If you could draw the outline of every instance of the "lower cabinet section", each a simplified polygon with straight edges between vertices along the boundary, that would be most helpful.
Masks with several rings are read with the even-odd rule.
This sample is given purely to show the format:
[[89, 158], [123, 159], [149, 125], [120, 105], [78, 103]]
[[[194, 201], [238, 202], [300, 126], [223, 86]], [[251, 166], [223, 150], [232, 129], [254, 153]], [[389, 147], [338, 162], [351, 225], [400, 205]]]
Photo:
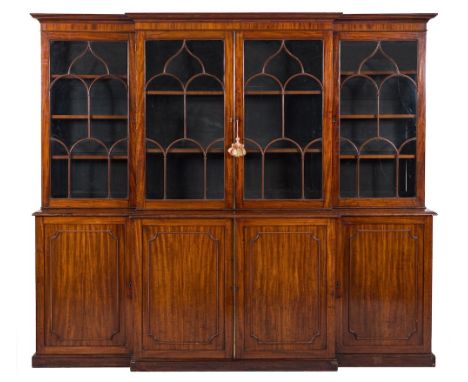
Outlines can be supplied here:
[[[337, 352], [347, 354], [342, 356], [344, 364], [349, 363], [354, 359], [358, 364], [387, 363], [398, 363], [395, 353], [426, 354], [426, 362], [433, 363], [431, 351], [431, 250], [432, 216], [400, 218], [345, 218], [342, 222], [340, 255], [337, 262], [339, 291], [337, 302]], [[365, 357], [360, 353], [379, 354], [376, 358]], [[385, 358], [384, 354], [394, 354]], [[360, 354], [353, 357], [348, 354]]]
[[432, 216], [385, 217], [277, 218], [272, 217], [188, 218], [92, 217], [36, 217], [37, 241], [37, 351], [33, 359], [33, 366], [131, 366], [131, 370], [335, 370], [338, 365], [347, 366], [434, 366], [434, 357], [431, 353], [431, 263]]
[[227, 220], [185, 220], [138, 220], [136, 228], [140, 237], [137, 244], [138, 262], [135, 274], [140, 280], [141, 300], [136, 303], [137, 322], [141, 322], [141, 326], [136, 327], [135, 354], [137, 358], [227, 358], [232, 356], [232, 243], [231, 222]]
[[[143, 219], [135, 222], [137, 262], [134, 275], [139, 279], [141, 301], [135, 300], [136, 322], [142, 322], [135, 329], [136, 336], [132, 370], [197, 370], [201, 369], [252, 370], [337, 369], [334, 353], [333, 308], [334, 265], [332, 255], [334, 220], [243, 219], [236, 222], [237, 230], [233, 240], [232, 220], [216, 219], [185, 219], [149, 220]], [[235, 258], [232, 251], [235, 245], [237, 250]]]
[[101, 357], [104, 363], [108, 360], [112, 364], [128, 362], [129, 355], [128, 330], [128, 294], [126, 288], [130, 276], [128, 260], [126, 256], [126, 228], [125, 219], [53, 218], [37, 218], [36, 224], [37, 236], [36, 274], [37, 290], [37, 353], [34, 360], [38, 366], [50, 359], [58, 364], [79, 355], [78, 359], [85, 360], [83, 356], [109, 354], [109, 357]]
[[239, 221], [237, 233], [238, 241], [236, 263], [238, 292], [237, 296], [236, 325], [237, 331], [236, 354], [238, 358], [334, 358], [333, 301], [334, 271], [332, 250], [334, 230], [334, 221], [323, 220], [253, 219]]

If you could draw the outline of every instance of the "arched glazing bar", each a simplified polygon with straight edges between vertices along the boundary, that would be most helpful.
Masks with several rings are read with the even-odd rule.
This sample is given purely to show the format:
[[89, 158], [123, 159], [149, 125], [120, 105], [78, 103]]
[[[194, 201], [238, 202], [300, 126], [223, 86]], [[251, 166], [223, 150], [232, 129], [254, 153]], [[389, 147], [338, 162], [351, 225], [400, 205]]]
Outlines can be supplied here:
[[[417, 41], [342, 41], [340, 47], [340, 94], [340, 139], [357, 148], [355, 155], [340, 151], [340, 170], [349, 173], [349, 166], [354, 166], [356, 180], [340, 175], [340, 193], [341, 197], [415, 197], [415, 171], [416, 151], [415, 147], [416, 138], [418, 87], [416, 79], [417, 71]], [[350, 187], [356, 188], [353, 196], [349, 195]], [[405, 191], [400, 193], [402, 182], [405, 183]], [[402, 148], [409, 147], [410, 142], [414, 143], [412, 150]], [[363, 190], [364, 184], [371, 189]]]
[[[321, 166], [322, 146], [322, 135], [323, 85], [322, 81], [323, 59], [323, 45], [321, 40], [245, 40], [244, 45], [244, 138], [248, 154], [243, 159], [246, 170], [244, 174], [244, 199], [312, 199], [321, 198], [322, 194], [306, 192], [306, 187], [321, 188], [322, 180]], [[266, 193], [266, 183], [277, 189]], [[319, 173], [312, 171], [306, 172], [306, 169], [320, 167]], [[266, 167], [276, 169], [266, 171]]]
[[[224, 192], [224, 40], [187, 40], [150, 40], [146, 42], [146, 140], [147, 144], [146, 193], [147, 199], [223, 199]], [[175, 165], [180, 171], [179, 180], [170, 178]], [[178, 183], [181, 193], [171, 193], [170, 189]], [[214, 181], [217, 176], [222, 182]], [[215, 173], [215, 169], [223, 174]]]
[[[128, 194], [128, 143], [128, 119], [127, 47], [127, 41], [50, 41], [50, 143], [58, 144], [66, 148], [66, 154], [57, 154], [51, 144], [51, 172], [50, 176], [51, 197], [70, 198], [126, 198]], [[102, 150], [94, 151], [88, 148], [89, 153], [83, 148], [87, 143], [98, 145]], [[66, 170], [60, 168], [54, 164], [67, 161]], [[126, 163], [115, 167], [115, 162]], [[98, 184], [94, 190], [92, 184]], [[66, 189], [66, 192], [56, 191]]]

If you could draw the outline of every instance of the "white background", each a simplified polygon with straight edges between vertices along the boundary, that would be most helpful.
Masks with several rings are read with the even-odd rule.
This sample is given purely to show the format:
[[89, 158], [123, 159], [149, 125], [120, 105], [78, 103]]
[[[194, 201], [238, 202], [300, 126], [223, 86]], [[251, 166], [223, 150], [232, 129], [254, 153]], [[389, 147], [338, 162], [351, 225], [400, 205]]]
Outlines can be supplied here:
[[[127, 380], [151, 380], [170, 381], [188, 379], [195, 381], [229, 381], [267, 378], [272, 381], [319, 379], [323, 381], [381, 381], [410, 380], [440, 381], [447, 378], [466, 379], [466, 351], [468, 344], [468, 322], [465, 307], [468, 303], [468, 232], [467, 228], [468, 166], [468, 39], [466, 14], [463, 10], [464, 1], [403, 0], [371, 1], [306, 0], [226, 0], [185, 0], [147, 1], [139, 0], [87, 1], [44, 0], [36, 1], [5, 0], [1, 2], [0, 79], [0, 317], [0, 379], [4, 381], [75, 381], [104, 379], [116, 381]], [[426, 205], [440, 214], [434, 220], [433, 350], [437, 357], [437, 368], [342, 368], [336, 373], [130, 373], [128, 369], [31, 369], [31, 357], [34, 352], [35, 322], [34, 278], [34, 220], [30, 214], [40, 207], [40, 45], [39, 24], [29, 16], [29, 12], [74, 13], [146, 12], [219, 12], [238, 11], [317, 12], [321, 11], [355, 13], [438, 12], [439, 16], [428, 24], [427, 63], [427, 128]]]

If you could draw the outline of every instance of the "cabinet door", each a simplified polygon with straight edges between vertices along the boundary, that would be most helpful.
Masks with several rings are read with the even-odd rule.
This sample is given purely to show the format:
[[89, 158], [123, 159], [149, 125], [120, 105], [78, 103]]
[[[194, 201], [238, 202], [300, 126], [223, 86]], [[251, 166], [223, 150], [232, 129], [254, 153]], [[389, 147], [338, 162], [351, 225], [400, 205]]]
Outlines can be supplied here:
[[242, 207], [276, 207], [280, 206], [300, 207], [323, 206], [328, 198], [330, 182], [329, 172], [330, 168], [331, 127], [330, 123], [331, 103], [331, 56], [332, 46], [331, 33], [276, 33], [246, 32], [238, 35], [236, 42], [236, 86], [237, 104], [236, 115], [240, 135], [246, 149], [246, 156], [238, 159], [237, 174], [237, 203]]
[[232, 108], [232, 34], [223, 32], [193, 32], [187, 33], [171, 32], [146, 33], [143, 40], [138, 41], [140, 51], [144, 51], [144, 56], [139, 64], [144, 65], [139, 72], [140, 80], [144, 85], [142, 105], [146, 107], [141, 112], [144, 135], [140, 141], [145, 150], [141, 154], [146, 156], [140, 160], [146, 164], [145, 175], [146, 182], [141, 184], [139, 191], [140, 204], [161, 208], [222, 208], [231, 205], [232, 191], [231, 160], [227, 155], [226, 145], [230, 143]]
[[136, 327], [137, 358], [142, 357], [162, 358], [166, 357], [177, 358], [226, 358], [232, 353], [231, 336], [232, 327], [231, 292], [231, 236], [230, 222], [225, 220], [144, 220], [141, 224], [141, 261], [135, 272], [141, 272], [142, 300], [137, 306], [137, 317], [141, 317], [141, 326]]
[[304, 358], [333, 356], [334, 348], [333, 307], [332, 291], [334, 276], [334, 270], [332, 258], [333, 223], [325, 220], [298, 220], [253, 219], [240, 222], [238, 229], [239, 242], [236, 261], [238, 291], [236, 309], [236, 358]]
[[50, 353], [56, 354], [128, 353], [126, 328], [128, 307], [126, 288], [129, 269], [125, 255], [125, 219], [105, 219], [47, 218], [38, 218], [37, 223], [38, 234], [37, 259], [37, 294], [38, 352], [43, 354]]
[[129, 129], [128, 74], [129, 46], [128, 35], [97, 36], [88, 40], [66, 40], [49, 36], [48, 59], [48, 90], [45, 102], [49, 109], [45, 111], [46, 126], [48, 141], [44, 142], [49, 152], [43, 163], [47, 178], [44, 182], [45, 188], [46, 205], [57, 206], [74, 206], [98, 204], [102, 206], [128, 206], [129, 191], [128, 176], [128, 135]]
[[430, 352], [431, 276], [431, 216], [418, 218], [363, 218], [345, 219], [342, 230], [342, 249], [338, 257], [339, 270], [338, 274], [340, 287], [338, 311], [338, 353], [373, 353]]
[[340, 36], [339, 47], [340, 78], [339, 131], [339, 179], [339, 204], [344, 205], [361, 205], [384, 206], [389, 204], [410, 206], [423, 205], [423, 197], [424, 113], [424, 76], [423, 62], [420, 58], [424, 53], [424, 36], [411, 34], [404, 41], [400, 35], [384, 35], [380, 40], [378, 35], [346, 34]]

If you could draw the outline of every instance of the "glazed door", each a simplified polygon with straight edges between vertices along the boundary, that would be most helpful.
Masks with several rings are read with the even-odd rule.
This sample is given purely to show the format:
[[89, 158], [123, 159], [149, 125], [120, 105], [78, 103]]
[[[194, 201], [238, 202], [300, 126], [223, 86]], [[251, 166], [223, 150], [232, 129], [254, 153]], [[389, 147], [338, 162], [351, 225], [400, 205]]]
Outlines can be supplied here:
[[236, 283], [237, 287], [236, 302], [236, 358], [325, 358], [334, 356], [333, 297], [334, 268], [332, 250], [334, 230], [332, 222], [325, 220], [252, 219], [239, 222], [237, 231], [238, 243], [236, 261]]
[[140, 166], [142, 181], [139, 190], [139, 204], [147, 207], [166, 208], [225, 208], [232, 205], [232, 191], [231, 158], [227, 156], [227, 146], [230, 142], [232, 119], [232, 37], [230, 33], [218, 32], [169, 32], [165, 33], [141, 33], [138, 38], [139, 62], [140, 68], [137, 75], [143, 91], [140, 105], [144, 105], [137, 118], [142, 133], [141, 144], [145, 149], [140, 160], [146, 166]]
[[100, 219], [78, 218], [37, 218], [37, 295], [37, 350], [41, 353], [91, 354], [128, 353], [127, 332], [130, 293], [127, 289], [130, 268], [126, 256], [126, 247], [125, 218], [104, 218]]
[[87, 39], [70, 39], [70, 35], [53, 33], [47, 35], [45, 42], [47, 46], [43, 53], [45, 61], [43, 76], [48, 87], [44, 87], [43, 120], [45, 134], [43, 138], [43, 205], [54, 207], [77, 207], [81, 206], [124, 207], [128, 206], [129, 194], [129, 115], [129, 57], [132, 51], [128, 34], [89, 34]]
[[339, 289], [337, 310], [338, 314], [337, 330], [338, 336], [337, 344], [339, 353], [418, 353], [430, 352], [431, 272], [431, 240], [432, 216], [426, 216], [415, 218], [349, 218], [344, 221], [341, 235], [342, 249], [337, 260], [339, 267], [337, 272]]
[[136, 337], [136, 358], [143, 358], [228, 358], [232, 353], [232, 272], [231, 225], [229, 221], [216, 219], [184, 219], [180, 220], [144, 220], [138, 223], [139, 236], [137, 245], [141, 245], [141, 257], [136, 268], [136, 278], [141, 277], [141, 301], [136, 303], [138, 321], [143, 325], [135, 325]]
[[296, 208], [328, 206], [330, 193], [331, 147], [331, 82], [332, 48], [331, 34], [307, 32], [297, 33], [246, 33], [238, 33], [236, 40], [236, 120], [240, 141], [245, 145], [246, 155], [237, 159], [237, 181], [236, 202], [240, 208], [271, 207], [286, 206]]
[[364, 34], [343, 33], [337, 41], [339, 48], [339, 108], [339, 135], [340, 139], [338, 151], [339, 177], [339, 195], [337, 203], [344, 206], [386, 206], [390, 205], [407, 206], [424, 206], [423, 188], [424, 184], [424, 64], [420, 57], [424, 56], [425, 36], [418, 34], [398, 35], [394, 37], [389, 35]]

